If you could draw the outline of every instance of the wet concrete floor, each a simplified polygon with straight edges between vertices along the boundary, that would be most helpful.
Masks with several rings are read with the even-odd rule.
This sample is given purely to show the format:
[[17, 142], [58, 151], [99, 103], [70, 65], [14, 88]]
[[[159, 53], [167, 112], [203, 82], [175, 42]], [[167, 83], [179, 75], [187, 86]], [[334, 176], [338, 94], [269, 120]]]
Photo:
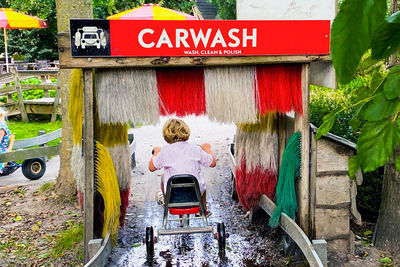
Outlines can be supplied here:
[[[224, 256], [219, 253], [218, 244], [211, 233], [204, 234], [161, 236], [155, 246], [154, 258], [146, 258], [146, 247], [143, 241], [146, 226], [153, 226], [156, 233], [162, 223], [163, 208], [156, 203], [156, 194], [160, 189], [160, 182], [161, 170], [151, 174], [147, 169], [148, 160], [150, 159], [152, 146], [164, 145], [161, 135], [162, 125], [141, 127], [136, 130], [135, 135], [138, 143], [136, 153], [137, 165], [132, 174], [131, 196], [124, 228], [120, 232], [117, 245], [113, 250], [109, 262], [109, 266], [268, 266], [284, 266], [286, 259], [281, 253], [280, 234], [278, 229], [271, 229], [267, 226], [268, 218], [264, 213], [251, 223], [239, 203], [231, 198], [231, 190], [232, 186], [231, 173], [228, 162], [228, 147], [232, 140], [235, 130], [235, 125], [222, 125], [211, 122], [206, 118], [185, 118], [191, 129], [191, 142], [200, 143], [206, 142], [210, 143], [217, 159], [217, 166], [212, 169], [203, 169], [202, 173], [205, 177], [207, 185], [207, 199], [208, 207], [212, 212], [208, 222], [216, 229], [218, 222], [224, 222], [228, 236], [226, 243], [226, 251]], [[189, 225], [195, 226], [196, 222], [192, 220]]]

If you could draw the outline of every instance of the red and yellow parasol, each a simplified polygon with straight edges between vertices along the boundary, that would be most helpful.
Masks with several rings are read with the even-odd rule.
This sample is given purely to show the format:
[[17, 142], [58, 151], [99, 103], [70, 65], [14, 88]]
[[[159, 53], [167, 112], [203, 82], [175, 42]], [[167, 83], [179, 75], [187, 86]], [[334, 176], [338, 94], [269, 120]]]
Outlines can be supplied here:
[[47, 28], [47, 23], [46, 21], [34, 16], [32, 16], [17, 12], [10, 8], [0, 8], [0, 26], [4, 31], [4, 36], [5, 52], [7, 72], [9, 71], [8, 62], [7, 42], [6, 29], [20, 29], [43, 28]]
[[196, 20], [198, 19], [194, 16], [181, 12], [162, 7], [158, 4], [143, 4], [142, 6], [133, 9], [127, 10], [117, 14], [107, 17], [107, 19], [114, 20]]

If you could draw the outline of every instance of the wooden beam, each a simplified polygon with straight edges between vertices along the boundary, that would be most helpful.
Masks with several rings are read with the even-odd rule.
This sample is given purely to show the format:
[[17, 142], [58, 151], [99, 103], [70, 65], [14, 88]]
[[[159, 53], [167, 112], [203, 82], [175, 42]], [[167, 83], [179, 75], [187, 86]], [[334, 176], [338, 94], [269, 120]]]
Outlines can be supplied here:
[[[288, 234], [299, 247], [303, 253], [307, 260], [311, 267], [319, 266], [317, 267], [323, 267], [323, 264], [320, 259], [312, 244], [305, 233], [302, 230], [293, 220], [284, 213], [281, 213], [279, 224], [282, 229]], [[262, 195], [259, 202], [259, 206], [266, 212], [267, 212], [271, 217], [276, 207], [275, 203], [266, 196]]]
[[55, 122], [57, 118], [57, 114], [60, 113], [59, 110], [61, 95], [61, 90], [57, 85], [55, 93], [54, 102], [52, 109], [52, 111], [51, 122]]
[[286, 115], [282, 114], [278, 114], [278, 152], [279, 150], [278, 161], [279, 168], [280, 170], [280, 165], [282, 161], [283, 155], [286, 145]]
[[59, 145], [55, 145], [57, 146], [51, 146], [34, 148], [21, 150], [6, 152], [0, 154], [0, 162], [6, 162], [22, 160], [34, 158], [39, 158], [48, 156], [57, 155], [59, 154], [59, 149], [60, 149]]
[[82, 58], [72, 57], [70, 48], [71, 44], [69, 33], [58, 33], [58, 39], [60, 68], [66, 69], [71, 68], [111, 68], [134, 67], [161, 67], [184, 66], [190, 66], [194, 67], [199, 66], [210, 66], [233, 65], [267, 64], [278, 63], [300, 63], [316, 61], [323, 61], [330, 60], [330, 55], [290, 55], [268, 56], [233, 56], [227, 57], [223, 56], [207, 57], [102, 57]]
[[90, 260], [88, 251], [88, 244], [91, 239], [93, 239], [94, 213], [94, 186], [93, 182], [94, 178], [94, 119], [93, 104], [94, 100], [93, 95], [93, 76], [92, 69], [85, 69], [83, 75], [84, 88], [83, 89], [84, 107], [83, 138], [84, 136], [83, 145], [83, 149], [85, 165], [85, 179], [84, 202], [84, 217], [85, 221], [84, 228], [84, 252], [85, 264]]
[[314, 136], [313, 132], [310, 135], [311, 141], [311, 145], [310, 166], [310, 208], [309, 206], [310, 212], [310, 236], [315, 239], [315, 220], [316, 198], [316, 193], [317, 171], [317, 143], [314, 137]]
[[14, 72], [15, 77], [15, 81], [16, 89], [18, 97], [18, 108], [21, 114], [22, 119], [25, 123], [26, 122], [28, 121], [28, 117], [25, 108], [24, 103], [23, 96], [21, 88], [21, 85], [19, 81], [18, 73], [16, 72]]
[[309, 198], [310, 190], [310, 171], [309, 167], [310, 159], [310, 137], [309, 114], [309, 92], [310, 70], [310, 64], [303, 64], [302, 71], [302, 97], [303, 115], [301, 116], [296, 113], [295, 118], [295, 131], [300, 130], [302, 134], [301, 143], [302, 158], [301, 161], [301, 179], [298, 180], [297, 187], [298, 208], [299, 220], [299, 225], [308, 236], [310, 233], [310, 217], [309, 206], [310, 196]]

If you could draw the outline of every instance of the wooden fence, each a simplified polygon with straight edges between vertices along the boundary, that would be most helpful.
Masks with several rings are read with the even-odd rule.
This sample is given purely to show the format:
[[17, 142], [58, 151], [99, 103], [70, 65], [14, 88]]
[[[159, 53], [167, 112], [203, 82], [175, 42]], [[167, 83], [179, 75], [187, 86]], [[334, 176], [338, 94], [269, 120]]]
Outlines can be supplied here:
[[[0, 76], [0, 84], [4, 84], [0, 89], [0, 96], [6, 96], [6, 103], [0, 105], [6, 109], [8, 113], [7, 115], [10, 116], [21, 114], [23, 121], [28, 121], [28, 114], [52, 114], [51, 120], [52, 122], [56, 120], [57, 114], [61, 114], [60, 91], [57, 87], [57, 84], [50, 81], [50, 78], [58, 78], [58, 70], [12, 70], [14, 71]], [[23, 92], [31, 90], [43, 90], [44, 95], [41, 99], [27, 100], [23, 100]], [[20, 82], [31, 78], [38, 78], [42, 82], [39, 84], [25, 84]], [[55, 97], [50, 97], [49, 90], [55, 90]], [[13, 95], [17, 94], [19, 100], [13, 101]]]

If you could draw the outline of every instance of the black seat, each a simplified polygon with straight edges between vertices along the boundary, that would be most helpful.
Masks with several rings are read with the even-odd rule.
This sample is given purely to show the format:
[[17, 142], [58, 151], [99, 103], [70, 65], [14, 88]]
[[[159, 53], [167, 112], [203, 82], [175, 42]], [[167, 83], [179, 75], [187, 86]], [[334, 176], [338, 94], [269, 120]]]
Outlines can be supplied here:
[[201, 196], [199, 187], [198, 182], [195, 176], [187, 174], [183, 174], [181, 175], [175, 175], [171, 177], [168, 181], [167, 186], [167, 201], [170, 203], [201, 202]]

